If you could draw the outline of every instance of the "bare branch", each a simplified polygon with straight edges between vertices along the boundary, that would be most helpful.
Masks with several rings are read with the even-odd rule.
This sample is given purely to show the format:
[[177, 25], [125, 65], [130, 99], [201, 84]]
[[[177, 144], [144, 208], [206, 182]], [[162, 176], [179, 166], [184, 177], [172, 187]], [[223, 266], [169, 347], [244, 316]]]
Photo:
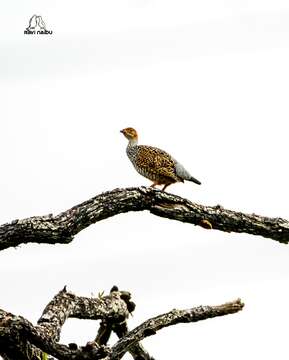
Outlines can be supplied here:
[[49, 334], [42, 333], [35, 328], [29, 321], [20, 316], [14, 315], [3, 310], [0, 310], [0, 355], [7, 359], [28, 360], [38, 360], [42, 358], [42, 350], [61, 359], [69, 359], [70, 351], [68, 347], [56, 343], [50, 339]]
[[195, 322], [219, 316], [222, 316], [235, 313], [243, 309], [244, 305], [239, 298], [235, 301], [216, 306], [201, 306], [186, 310], [177, 310], [175, 309], [167, 313], [148, 320], [137, 327], [117, 342], [112, 348], [111, 360], [117, 360], [123, 357], [123, 356], [129, 348], [143, 339], [148, 336], [155, 335], [157, 331], [163, 328], [180, 323], [184, 323]]
[[66, 287], [60, 291], [46, 307], [43, 312], [43, 313], [38, 321], [38, 329], [42, 332], [47, 333], [53, 340], [58, 341], [62, 326], [68, 317], [72, 318], [96, 320], [103, 320], [108, 322], [117, 323], [125, 321], [129, 315], [126, 302], [121, 298], [123, 292], [117, 291], [110, 292], [110, 295], [97, 298], [80, 297], [66, 291]]
[[0, 352], [12, 359], [27, 359], [27, 353], [33, 359], [39, 360], [42, 350], [59, 359], [90, 359], [92, 355], [103, 354], [104, 347], [98, 346], [93, 342], [82, 348], [71, 349], [67, 346], [58, 344], [61, 328], [68, 317], [72, 317], [82, 319], [99, 319], [113, 323], [122, 323], [128, 318], [129, 314], [127, 303], [120, 297], [127, 296], [128, 292], [116, 291], [111, 292], [109, 296], [103, 296], [95, 299], [93, 298], [79, 297], [69, 292], [64, 287], [52, 300], [46, 307], [36, 326], [33, 326], [30, 322], [23, 318], [0, 310], [0, 346]]
[[137, 188], [117, 189], [99, 195], [55, 216], [51, 215], [34, 217], [14, 221], [0, 226], [0, 250], [24, 243], [47, 243], [51, 244], [60, 243], [64, 244], [72, 241], [74, 236], [82, 230], [94, 223], [121, 213], [147, 210], [157, 216], [198, 225], [204, 228], [213, 229], [229, 232], [246, 233], [265, 237], [287, 244], [289, 240], [289, 221], [279, 218], [264, 217], [253, 214], [246, 214], [225, 209], [220, 206], [210, 207], [197, 204], [183, 198], [151, 188], [141, 187]]
[[[127, 321], [119, 322], [112, 322], [107, 320], [103, 320], [100, 325], [97, 336], [95, 340], [99, 345], [106, 345], [110, 336], [112, 331], [120, 338], [124, 337], [128, 332]], [[129, 352], [135, 360], [154, 360], [144, 348], [141, 344], [137, 343], [133, 345], [128, 349]], [[129, 312], [133, 312], [135, 308], [135, 304], [131, 300], [131, 294], [128, 292], [121, 291], [121, 298], [126, 302], [127, 308]], [[114, 291], [118, 291], [118, 289], [115, 285], [111, 290], [111, 294]]]
[[[202, 306], [186, 310], [175, 310], [148, 320], [128, 333], [126, 321], [129, 312], [128, 308], [134, 309], [134, 305], [131, 301], [129, 293], [115, 289], [107, 296], [95, 299], [80, 297], [68, 292], [63, 288], [46, 307], [36, 326], [34, 326], [25, 318], [0, 310], [0, 355], [6, 359], [29, 360], [38, 360], [43, 358], [44, 352], [60, 360], [93, 360], [97, 359], [110, 360], [120, 359], [128, 350], [135, 360], [154, 360], [138, 342], [146, 337], [153, 335], [161, 328], [183, 322], [194, 322], [210, 318], [234, 313], [240, 311], [244, 306], [240, 300], [217, 306]], [[102, 344], [93, 341], [80, 348], [77, 344], [64, 345], [58, 344], [60, 329], [67, 318], [71, 316], [84, 319], [102, 319], [102, 330], [108, 331], [105, 324], [109, 324], [109, 333], [104, 336], [99, 331], [97, 338]], [[112, 348], [105, 346], [112, 330], [121, 338]]]
[[[154, 360], [144, 348], [141, 343], [137, 342], [136, 342], [127, 348], [127, 350], [132, 356], [135, 360]], [[113, 326], [113, 330], [121, 340], [124, 336], [128, 334], [128, 330], [127, 323], [125, 322], [120, 324], [115, 323]]]

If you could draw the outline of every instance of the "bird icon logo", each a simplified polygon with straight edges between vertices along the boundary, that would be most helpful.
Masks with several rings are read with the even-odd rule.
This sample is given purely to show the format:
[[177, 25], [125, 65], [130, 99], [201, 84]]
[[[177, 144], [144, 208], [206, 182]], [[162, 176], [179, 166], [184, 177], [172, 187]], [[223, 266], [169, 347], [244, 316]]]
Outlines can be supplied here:
[[43, 22], [42, 16], [33, 15], [30, 19], [29, 21], [29, 25], [26, 29], [26, 30], [31, 31], [36, 29], [37, 27], [42, 30], [46, 30], [46, 26], [44, 20]]
[[27, 34], [52, 34], [52, 31], [50, 31], [46, 29], [46, 25], [44, 21], [40, 15], [36, 15], [34, 14], [29, 20], [29, 24], [27, 28], [25, 29], [24, 33]]

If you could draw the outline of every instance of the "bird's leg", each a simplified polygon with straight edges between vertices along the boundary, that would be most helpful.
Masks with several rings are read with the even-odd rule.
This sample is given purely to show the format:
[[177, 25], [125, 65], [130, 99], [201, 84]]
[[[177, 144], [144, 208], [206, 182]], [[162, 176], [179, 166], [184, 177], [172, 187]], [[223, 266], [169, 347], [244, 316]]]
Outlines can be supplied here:
[[166, 184], [162, 189], [161, 191], [164, 192], [165, 190], [170, 184]]
[[150, 187], [154, 188], [156, 185], [159, 185], [155, 182], [153, 182], [153, 183]]

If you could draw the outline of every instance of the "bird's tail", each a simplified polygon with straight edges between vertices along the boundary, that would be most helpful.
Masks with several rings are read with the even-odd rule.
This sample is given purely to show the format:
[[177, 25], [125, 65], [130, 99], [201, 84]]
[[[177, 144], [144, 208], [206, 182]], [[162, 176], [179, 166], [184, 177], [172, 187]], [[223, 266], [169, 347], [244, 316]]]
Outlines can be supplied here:
[[180, 163], [175, 160], [175, 165], [176, 175], [182, 180], [184, 180], [191, 181], [199, 185], [201, 185], [201, 182], [192, 176], [191, 175]]
[[201, 185], [201, 182], [195, 178], [191, 176], [190, 177], [185, 180], [187, 180], [195, 183], [196, 184]]

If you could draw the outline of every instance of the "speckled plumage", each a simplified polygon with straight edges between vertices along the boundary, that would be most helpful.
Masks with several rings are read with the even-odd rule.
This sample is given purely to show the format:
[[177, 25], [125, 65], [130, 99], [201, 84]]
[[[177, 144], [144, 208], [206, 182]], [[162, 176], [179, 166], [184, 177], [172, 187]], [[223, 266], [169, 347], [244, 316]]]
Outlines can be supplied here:
[[137, 132], [132, 128], [126, 128], [121, 131], [129, 141], [126, 152], [130, 160], [138, 172], [145, 177], [153, 181], [152, 186], [159, 185], [165, 185], [163, 191], [167, 186], [176, 182], [184, 182], [184, 180], [192, 181], [198, 184], [202, 184], [197, 179], [193, 178], [185, 168], [168, 153], [158, 148], [144, 145], [138, 145], [138, 139]]

